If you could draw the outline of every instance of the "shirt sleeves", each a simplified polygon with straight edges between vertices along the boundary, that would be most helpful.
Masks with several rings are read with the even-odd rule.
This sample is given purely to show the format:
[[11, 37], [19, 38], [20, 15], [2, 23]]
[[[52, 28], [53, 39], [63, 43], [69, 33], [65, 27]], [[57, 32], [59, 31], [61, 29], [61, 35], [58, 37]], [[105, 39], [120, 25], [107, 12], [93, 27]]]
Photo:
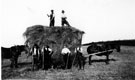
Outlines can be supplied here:
[[71, 53], [69, 49], [67, 48], [63, 48], [61, 53], [64, 54]]
[[62, 13], [61, 18], [66, 18], [66, 16], [67, 15], [63, 14]]

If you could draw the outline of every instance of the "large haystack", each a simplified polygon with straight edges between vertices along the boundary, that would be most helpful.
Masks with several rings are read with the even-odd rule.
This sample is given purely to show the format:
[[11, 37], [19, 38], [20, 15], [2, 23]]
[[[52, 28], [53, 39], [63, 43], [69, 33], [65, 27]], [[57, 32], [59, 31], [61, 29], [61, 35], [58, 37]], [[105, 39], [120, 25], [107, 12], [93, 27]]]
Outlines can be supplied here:
[[54, 27], [50, 27], [39, 25], [33, 25], [35, 26], [28, 27], [24, 34], [24, 35], [26, 38], [26, 45], [28, 42], [31, 47], [35, 44], [36, 44], [40, 47], [42, 47], [44, 45], [49, 45], [50, 49], [51, 47], [54, 52], [53, 56], [58, 59], [60, 57], [56, 55], [59, 55], [64, 45], [65, 45], [71, 50], [72, 54], [76, 47], [77, 47], [81, 45], [82, 36], [84, 33], [84, 32], [77, 29], [73, 27], [60, 27], [56, 26]]

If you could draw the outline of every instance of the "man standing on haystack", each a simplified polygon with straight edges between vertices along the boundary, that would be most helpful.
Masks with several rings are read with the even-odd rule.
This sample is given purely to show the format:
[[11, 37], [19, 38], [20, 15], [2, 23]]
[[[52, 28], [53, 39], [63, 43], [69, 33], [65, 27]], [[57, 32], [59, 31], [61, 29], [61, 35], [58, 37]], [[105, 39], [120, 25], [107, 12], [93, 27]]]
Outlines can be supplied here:
[[61, 23], [63, 27], [64, 25], [65, 24], [70, 27], [70, 25], [66, 19], [67, 19], [66, 15], [64, 14], [65, 12], [63, 9], [62, 12], [61, 19], [62, 23]]
[[49, 15], [47, 14], [48, 17], [50, 17], [50, 25], [48, 26], [53, 27], [54, 27], [55, 21], [55, 19], [54, 10], [51, 10], [51, 14]]
[[64, 45], [64, 49], [63, 47], [61, 54], [63, 55], [64, 65], [64, 67], [67, 68], [68, 66], [69, 56], [71, 53], [69, 49], [65, 46]]

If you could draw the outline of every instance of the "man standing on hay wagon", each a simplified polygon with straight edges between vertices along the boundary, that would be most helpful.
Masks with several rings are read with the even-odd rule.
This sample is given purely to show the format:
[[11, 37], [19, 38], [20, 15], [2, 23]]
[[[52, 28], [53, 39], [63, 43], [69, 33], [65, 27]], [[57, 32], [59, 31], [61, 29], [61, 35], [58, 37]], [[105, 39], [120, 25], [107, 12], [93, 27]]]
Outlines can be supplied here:
[[51, 14], [49, 15], [47, 14], [48, 17], [50, 17], [50, 25], [48, 26], [53, 27], [54, 27], [55, 21], [55, 19], [54, 10], [51, 10]]
[[64, 64], [64, 68], [68, 69], [67, 68], [68, 65], [69, 61], [68, 63], [69, 59], [69, 54], [70, 56], [71, 52], [65, 45], [64, 48], [63, 48], [61, 53], [63, 56]]
[[62, 10], [62, 15], [61, 17], [62, 23], [61, 23], [63, 27], [64, 25], [65, 24], [70, 27], [70, 25], [66, 19], [67, 19], [66, 15], [64, 14], [65, 12], [66, 11]]

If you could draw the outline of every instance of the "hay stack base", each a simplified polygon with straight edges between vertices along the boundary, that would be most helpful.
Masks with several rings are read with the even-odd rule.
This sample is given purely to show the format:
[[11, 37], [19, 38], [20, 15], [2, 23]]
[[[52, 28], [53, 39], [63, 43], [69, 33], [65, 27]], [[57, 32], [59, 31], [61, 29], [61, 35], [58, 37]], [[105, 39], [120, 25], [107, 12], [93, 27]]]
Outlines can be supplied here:
[[52, 47], [53, 53], [54, 51], [53, 58], [59, 61], [60, 59], [61, 61], [60, 53], [63, 47], [63, 46], [67, 46], [71, 51], [73, 53], [76, 47], [81, 46], [82, 36], [84, 33], [84, 32], [77, 29], [73, 27], [63, 26], [57, 26], [51, 27], [40, 25], [33, 25], [35, 26], [28, 27], [24, 33], [23, 35], [26, 37], [26, 41], [25, 43], [29, 45], [31, 47], [33, 47], [34, 44], [37, 44], [41, 49], [42, 47], [43, 46], [48, 45], [51, 49]]

